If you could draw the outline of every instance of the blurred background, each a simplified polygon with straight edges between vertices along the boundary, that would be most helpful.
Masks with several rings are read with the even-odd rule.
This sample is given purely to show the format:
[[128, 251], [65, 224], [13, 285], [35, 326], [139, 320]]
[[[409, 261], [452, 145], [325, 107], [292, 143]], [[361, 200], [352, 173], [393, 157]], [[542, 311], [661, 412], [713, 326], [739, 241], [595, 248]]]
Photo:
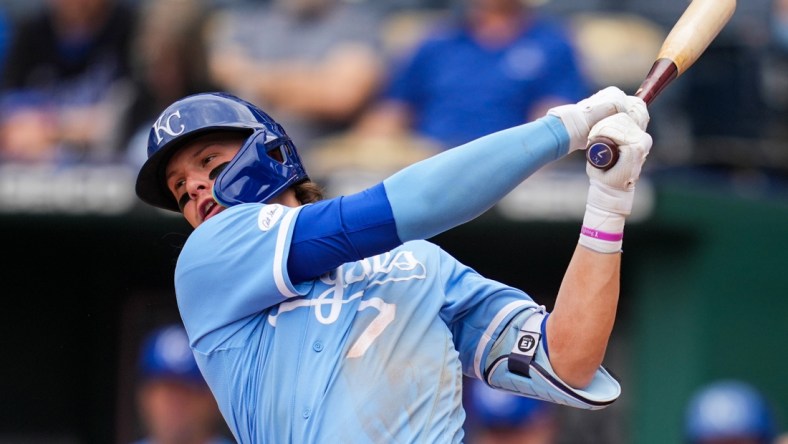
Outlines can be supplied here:
[[[3, 238], [0, 404], [0, 443], [131, 443], [154, 433], [145, 399], [145, 338], [158, 329], [180, 323], [171, 282], [178, 251], [191, 230], [180, 217], [145, 206], [133, 194], [136, 171], [145, 159], [148, 130], [159, 112], [173, 100], [194, 92], [226, 90], [259, 104], [285, 126], [301, 152], [311, 176], [333, 195], [360, 190], [409, 164], [482, 135], [542, 116], [550, 106], [574, 102], [610, 84], [633, 93], [651, 66], [664, 36], [689, 3], [685, 0], [288, 0], [0, 0], [0, 228]], [[623, 395], [612, 407], [596, 412], [523, 404], [502, 412], [503, 399], [486, 406], [469, 397], [468, 442], [651, 444], [698, 442], [702, 424], [736, 423], [728, 428], [753, 442], [775, 442], [788, 425], [788, 119], [788, 0], [742, 0], [730, 23], [695, 64], [650, 105], [653, 142], [624, 245], [621, 306], [605, 364], [622, 381]], [[479, 219], [432, 239], [460, 260], [490, 277], [521, 288], [549, 309], [577, 239], [587, 188], [582, 155], [568, 157], [542, 170]], [[716, 397], [707, 419], [699, 390], [720, 381], [747, 384], [733, 393], [758, 393], [726, 410], [723, 395]], [[484, 430], [513, 422], [540, 432], [518, 431], [519, 442]]]

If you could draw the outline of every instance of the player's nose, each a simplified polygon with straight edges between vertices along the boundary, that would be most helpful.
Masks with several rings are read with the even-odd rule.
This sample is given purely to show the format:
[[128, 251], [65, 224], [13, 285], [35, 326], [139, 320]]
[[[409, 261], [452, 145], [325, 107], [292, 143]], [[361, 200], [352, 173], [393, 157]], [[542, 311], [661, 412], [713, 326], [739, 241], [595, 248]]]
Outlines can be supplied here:
[[210, 190], [210, 183], [207, 179], [192, 177], [186, 179], [185, 186], [186, 191], [189, 195], [194, 197], [207, 190]]

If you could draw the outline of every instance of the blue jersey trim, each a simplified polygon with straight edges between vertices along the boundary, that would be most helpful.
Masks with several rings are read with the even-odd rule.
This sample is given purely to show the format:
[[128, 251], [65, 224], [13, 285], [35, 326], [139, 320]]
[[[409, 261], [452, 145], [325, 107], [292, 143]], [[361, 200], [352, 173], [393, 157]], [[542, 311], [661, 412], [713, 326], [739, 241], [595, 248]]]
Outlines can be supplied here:
[[547, 312], [541, 323], [540, 332], [541, 330], [542, 344], [543, 348], [545, 355], [549, 360], [549, 353], [547, 336], [546, 327], [547, 320], [551, 314]]

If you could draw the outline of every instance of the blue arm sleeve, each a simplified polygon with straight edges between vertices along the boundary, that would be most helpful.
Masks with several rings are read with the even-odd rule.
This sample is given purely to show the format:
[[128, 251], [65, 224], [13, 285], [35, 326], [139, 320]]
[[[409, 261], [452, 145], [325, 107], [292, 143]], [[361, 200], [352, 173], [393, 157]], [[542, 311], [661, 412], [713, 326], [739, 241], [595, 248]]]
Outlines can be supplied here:
[[387, 251], [401, 244], [397, 235], [393, 216], [385, 190], [381, 183], [364, 191], [351, 195], [318, 202], [304, 207], [296, 220], [287, 265], [291, 282], [295, 284], [312, 279], [346, 262], [358, 260]]
[[383, 181], [394, 218], [399, 239], [404, 242], [417, 239], [426, 239], [470, 220], [485, 212], [520, 183], [542, 166], [568, 153], [569, 136], [559, 117], [547, 116], [535, 121], [486, 136], [409, 166]]
[[408, 240], [425, 239], [472, 219], [488, 209], [536, 170], [567, 153], [569, 136], [559, 118], [549, 116], [530, 123], [489, 135], [412, 165], [373, 187], [360, 193], [319, 202], [302, 208], [295, 225], [287, 266], [291, 282], [295, 284], [312, 279], [345, 263], [385, 252]]

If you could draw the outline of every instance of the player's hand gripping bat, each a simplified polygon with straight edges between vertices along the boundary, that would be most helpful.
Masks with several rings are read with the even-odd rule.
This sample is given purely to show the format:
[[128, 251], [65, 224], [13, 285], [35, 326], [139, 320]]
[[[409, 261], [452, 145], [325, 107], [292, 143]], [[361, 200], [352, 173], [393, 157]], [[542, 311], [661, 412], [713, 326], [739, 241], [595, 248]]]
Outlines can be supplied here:
[[[730, 19], [736, 7], [736, 0], [693, 0], [666, 37], [654, 63], [635, 95], [644, 100], [647, 106], [670, 83], [684, 72], [695, 62]], [[606, 170], [613, 167], [618, 159], [618, 147], [608, 138], [589, 141], [586, 155], [588, 162], [596, 168]]]

